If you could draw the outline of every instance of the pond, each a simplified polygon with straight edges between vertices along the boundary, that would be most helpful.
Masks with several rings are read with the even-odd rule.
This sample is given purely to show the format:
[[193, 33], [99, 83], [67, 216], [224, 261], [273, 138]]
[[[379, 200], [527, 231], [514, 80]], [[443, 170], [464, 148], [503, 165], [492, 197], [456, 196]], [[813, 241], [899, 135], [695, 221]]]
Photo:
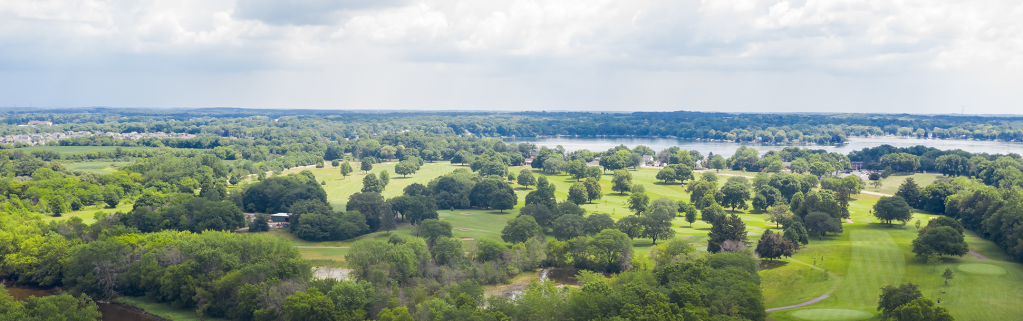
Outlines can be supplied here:
[[746, 145], [754, 148], [762, 154], [769, 151], [779, 151], [786, 147], [796, 147], [814, 149], [821, 149], [831, 152], [846, 154], [850, 152], [880, 146], [885, 144], [897, 147], [910, 147], [920, 145], [937, 148], [943, 150], [952, 150], [959, 149], [973, 153], [1005, 154], [1012, 153], [1023, 154], [1023, 143], [1018, 142], [928, 139], [888, 137], [867, 138], [863, 137], [850, 137], [847, 144], [836, 146], [806, 145], [743, 144], [731, 142], [703, 141], [661, 138], [591, 138], [557, 137], [529, 138], [507, 138], [503, 141], [519, 143], [526, 142], [551, 148], [561, 145], [568, 151], [587, 149], [594, 152], [607, 150], [619, 145], [623, 145], [632, 148], [642, 144], [658, 152], [673, 146], [677, 146], [682, 149], [700, 151], [702, 155], [707, 155], [711, 152], [727, 157], [733, 154], [739, 146]]
[[[101, 320], [106, 321], [159, 321], [164, 320], [146, 314], [136, 309], [112, 303], [103, 303], [97, 302], [99, 312], [102, 314]], [[59, 294], [58, 290], [54, 288], [48, 289], [25, 286], [8, 285], [6, 288], [11, 297], [18, 301], [23, 300], [31, 296], [46, 296]]]

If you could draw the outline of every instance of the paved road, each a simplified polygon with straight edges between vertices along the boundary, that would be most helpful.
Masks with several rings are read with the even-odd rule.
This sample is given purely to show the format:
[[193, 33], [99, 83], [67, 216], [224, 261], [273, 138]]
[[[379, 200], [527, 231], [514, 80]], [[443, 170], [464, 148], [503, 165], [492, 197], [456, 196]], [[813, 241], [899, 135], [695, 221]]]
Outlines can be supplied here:
[[972, 256], [973, 255], [982, 260], [990, 260], [990, 259], [980, 254], [975, 252], [971, 249], [970, 248], [969, 252]]
[[351, 247], [338, 247], [320, 246], [293, 246], [296, 248], [316, 249], [348, 249]]
[[881, 193], [868, 191], [863, 190], [861, 193], [866, 194], [876, 195], [881, 196], [891, 196], [893, 195]]
[[823, 295], [821, 296], [813, 299], [799, 304], [782, 307], [774, 308], [765, 310], [766, 312], [770, 312], [774, 311], [783, 310], [802, 307], [819, 302], [820, 301], [829, 297], [829, 295]]

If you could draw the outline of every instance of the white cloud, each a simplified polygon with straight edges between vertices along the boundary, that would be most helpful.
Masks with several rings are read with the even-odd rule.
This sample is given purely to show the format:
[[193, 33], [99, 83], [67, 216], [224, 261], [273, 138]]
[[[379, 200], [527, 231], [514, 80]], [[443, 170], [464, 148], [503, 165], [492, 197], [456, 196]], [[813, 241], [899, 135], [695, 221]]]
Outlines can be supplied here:
[[508, 88], [519, 86], [516, 81], [592, 84], [564, 95], [581, 95], [591, 89], [622, 83], [603, 78], [615, 75], [686, 78], [695, 73], [729, 80], [738, 73], [762, 73], [767, 76], [809, 72], [840, 78], [902, 77], [984, 73], [998, 79], [1017, 79], [1023, 60], [1023, 3], [1009, 1], [923, 0], [675, 0], [388, 0], [384, 1], [266, 0], [8, 0], [0, 2], [0, 70], [90, 70], [90, 74], [102, 74], [113, 66], [126, 65], [116, 72], [144, 74], [168, 72], [203, 74], [229, 72], [241, 77], [269, 77], [259, 71], [318, 72], [317, 79], [332, 79], [333, 71], [355, 79], [393, 79], [416, 75], [424, 78], [401, 82], [406, 87], [442, 74], [458, 83], [480, 85], [472, 79], [495, 79]]

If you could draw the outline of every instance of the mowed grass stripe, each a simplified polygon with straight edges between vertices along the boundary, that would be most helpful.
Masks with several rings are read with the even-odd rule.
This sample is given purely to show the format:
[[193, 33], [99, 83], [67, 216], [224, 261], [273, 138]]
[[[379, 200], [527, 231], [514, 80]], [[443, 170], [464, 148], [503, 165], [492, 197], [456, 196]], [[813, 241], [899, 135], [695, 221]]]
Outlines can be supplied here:
[[851, 234], [851, 260], [848, 274], [844, 282], [835, 293], [839, 305], [871, 311], [875, 311], [882, 286], [897, 284], [902, 281], [905, 268], [904, 255], [897, 244], [888, 233], [880, 231], [859, 230], [847, 231]]

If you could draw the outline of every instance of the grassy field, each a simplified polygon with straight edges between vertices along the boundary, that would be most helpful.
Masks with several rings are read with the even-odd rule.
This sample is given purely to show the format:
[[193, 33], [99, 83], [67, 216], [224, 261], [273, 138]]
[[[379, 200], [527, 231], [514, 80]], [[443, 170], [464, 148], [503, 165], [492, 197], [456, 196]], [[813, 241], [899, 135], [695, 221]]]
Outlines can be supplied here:
[[[1023, 293], [1019, 286], [1023, 281], [1023, 265], [1008, 261], [1003, 251], [991, 242], [968, 233], [967, 240], [973, 250], [992, 259], [985, 261], [971, 255], [960, 258], [946, 258], [940, 267], [930, 266], [912, 253], [911, 241], [916, 238], [917, 230], [912, 224], [889, 226], [876, 222], [867, 210], [876, 202], [878, 196], [860, 195], [858, 200], [851, 204], [853, 224], [844, 224], [844, 233], [837, 236], [825, 237], [823, 241], [811, 240], [810, 244], [778, 267], [761, 270], [766, 307], [770, 308], [800, 303], [824, 294], [832, 296], [808, 307], [773, 312], [769, 316], [776, 320], [856, 320], [874, 318], [881, 286], [911, 282], [918, 285], [925, 296], [934, 300], [941, 299], [941, 305], [949, 309], [957, 320], [1003, 320], [1014, 319], [1023, 314], [1023, 308], [1016, 303]], [[951, 267], [956, 277], [946, 287], [940, 273]], [[835, 275], [824, 279], [823, 272], [797, 262], [814, 263], [816, 257], [817, 267]], [[913, 218], [925, 222], [934, 215], [916, 213]]]
[[913, 178], [918, 186], [923, 187], [931, 184], [941, 175], [917, 173], [910, 175], [894, 175], [890, 176], [886, 179], [884, 179], [883, 184], [880, 188], [876, 188], [868, 181], [864, 190], [892, 195], [897, 192], [898, 188], [908, 178]]
[[[30, 147], [17, 148], [29, 152], [36, 150], [41, 150], [54, 151], [62, 153], [77, 153], [95, 151], [101, 151], [116, 150], [118, 146], [28, 146]], [[124, 150], [133, 150], [156, 149], [155, 147], [120, 147]]]
[[96, 213], [101, 212], [110, 213], [119, 212], [127, 212], [132, 210], [133, 206], [132, 204], [123, 203], [114, 208], [106, 208], [105, 205], [100, 205], [90, 206], [78, 211], [74, 211], [66, 213], [59, 217], [48, 216], [44, 216], [42, 220], [45, 221], [67, 219], [73, 217], [79, 217], [83, 219], [83, 223], [87, 224], [91, 224], [96, 221], [94, 217]]
[[155, 302], [145, 297], [133, 297], [125, 296], [116, 298], [113, 301], [135, 307], [151, 314], [167, 320], [180, 321], [190, 321], [211, 320], [215, 321], [227, 319], [208, 317], [201, 318], [195, 315], [194, 310], [182, 309], [178, 309], [173, 307], [168, 304]]
[[76, 162], [74, 163], [67, 163], [61, 164], [66, 168], [73, 171], [91, 172], [101, 174], [113, 173], [121, 167], [132, 164], [132, 162]]

